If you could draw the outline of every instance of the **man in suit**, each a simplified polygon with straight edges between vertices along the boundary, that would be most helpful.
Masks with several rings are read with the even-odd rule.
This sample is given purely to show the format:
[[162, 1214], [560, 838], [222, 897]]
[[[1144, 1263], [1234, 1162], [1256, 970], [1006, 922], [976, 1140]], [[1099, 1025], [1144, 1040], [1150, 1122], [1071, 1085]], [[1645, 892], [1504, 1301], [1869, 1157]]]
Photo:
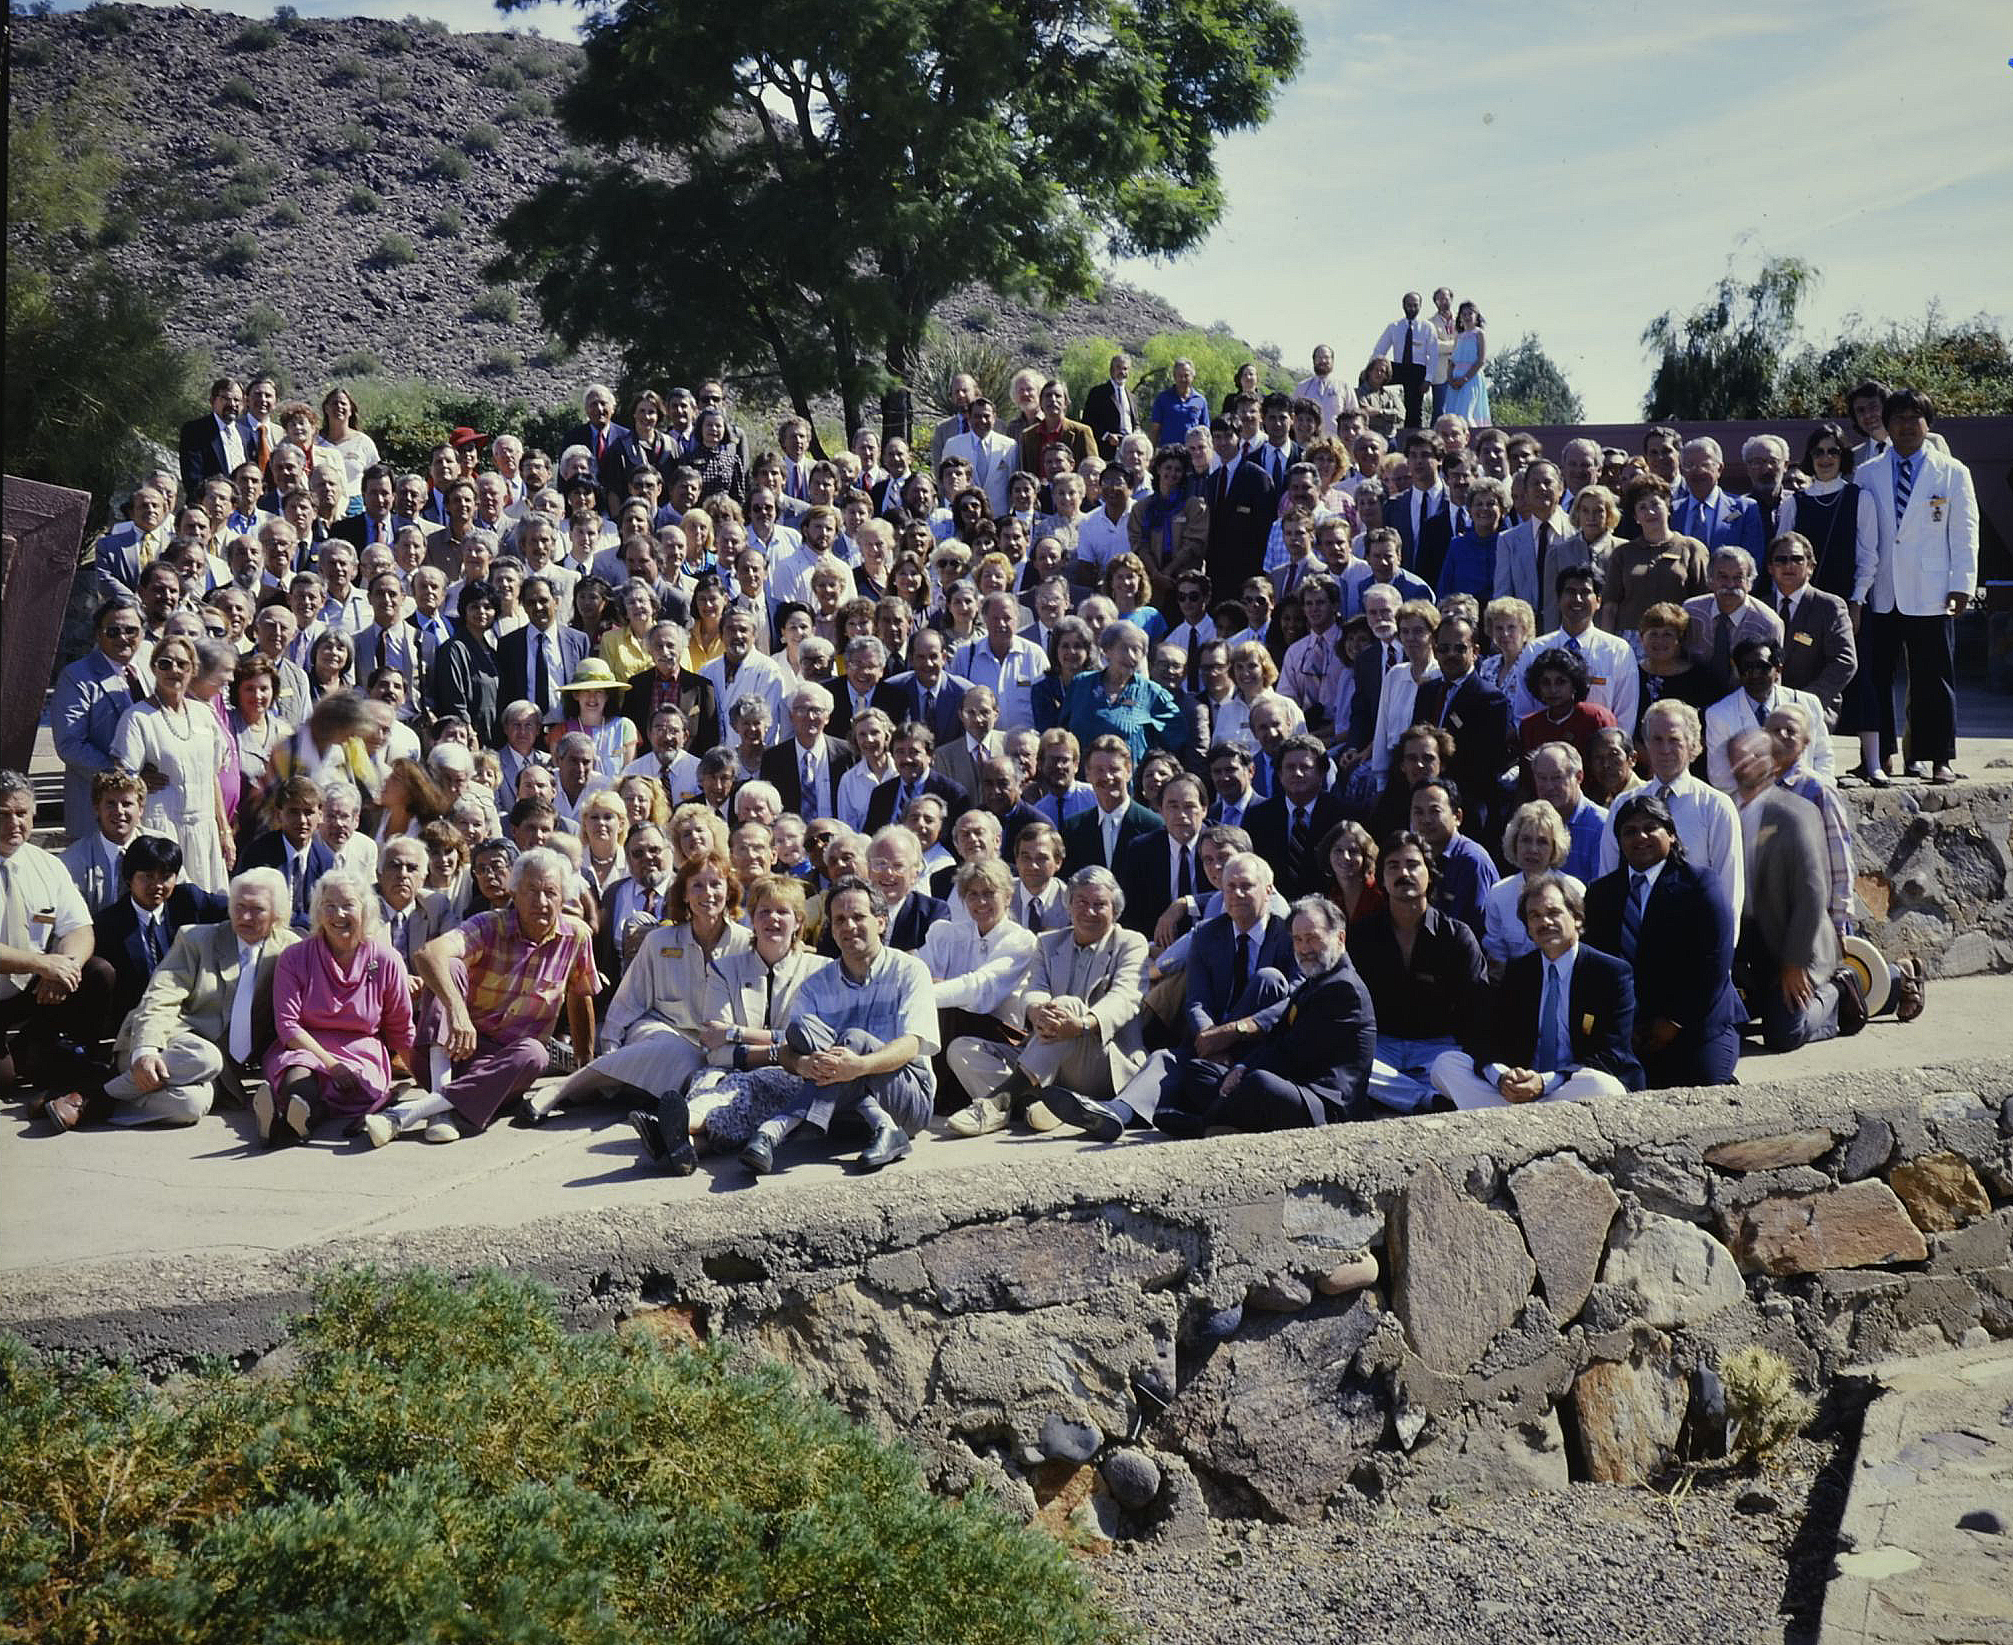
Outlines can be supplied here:
[[[867, 856], [867, 877], [885, 900], [888, 911], [884, 937], [887, 946], [903, 953], [920, 951], [930, 926], [950, 917], [950, 905], [919, 888], [924, 868], [921, 844], [913, 831], [899, 823], [884, 827], [874, 835]], [[837, 958], [838, 950], [829, 926], [821, 939], [821, 952]]]
[[[360, 553], [364, 548], [381, 543], [390, 548], [402, 527], [415, 523], [395, 512], [395, 474], [388, 465], [377, 464], [366, 470], [361, 481], [362, 513], [344, 516], [331, 528], [330, 535], [351, 545]], [[428, 525], [421, 527], [429, 536], [440, 527]]]
[[1816, 553], [1809, 540], [1794, 531], [1776, 537], [1767, 550], [1772, 600], [1784, 633], [1783, 681], [1787, 687], [1807, 692], [1819, 701], [1828, 725], [1835, 727], [1843, 695], [1858, 671], [1859, 663], [1850, 609], [1843, 598], [1812, 585]]
[[1669, 806], [1646, 789], [1629, 794], [1617, 804], [1614, 824], [1624, 865], [1588, 884], [1585, 939], [1600, 951], [1617, 956], [1632, 968], [1637, 1007], [1634, 1043], [1650, 1089], [1733, 1083], [1744, 1013], [1732, 983], [1735, 942], [1733, 913], [1716, 879], [1688, 863]]
[[1864, 1005], [1851, 972], [1841, 970], [1839, 940], [1829, 912], [1828, 860], [1821, 815], [1811, 802], [1777, 785], [1772, 739], [1766, 731], [1752, 726], [1735, 734], [1723, 752], [1732, 767], [1745, 850], [1746, 901], [1738, 938], [1735, 975], [1750, 1013], [1760, 1018], [1765, 1048], [1778, 1053], [1828, 1039], [1864, 1023]]
[[1708, 563], [1708, 592], [1686, 599], [1682, 604], [1688, 618], [1687, 649], [1692, 660], [1704, 668], [1724, 692], [1740, 684], [1733, 659], [1743, 641], [1750, 639], [1782, 641], [1782, 623], [1771, 605], [1751, 595], [1757, 564], [1742, 546], [1732, 545], [1713, 550]]
[[94, 649], [61, 671], [48, 710], [55, 748], [64, 765], [64, 830], [74, 840], [89, 834], [94, 822], [93, 778], [114, 769], [113, 736], [126, 710], [147, 696], [147, 687], [135, 662], [147, 626], [139, 603], [128, 596], [103, 602], [93, 616]]
[[564, 714], [561, 690], [592, 648], [587, 634], [563, 624], [552, 585], [542, 577], [526, 578], [520, 593], [520, 604], [528, 620], [525, 627], [497, 642], [500, 702], [528, 700], [538, 707], [546, 724], [557, 724]]
[[950, 383], [951, 414], [936, 424], [932, 433], [930, 447], [930, 471], [935, 474], [945, 455], [950, 441], [969, 432], [968, 410], [973, 401], [980, 396], [976, 379], [968, 373], [956, 373]]
[[658, 709], [675, 705], [684, 715], [687, 728], [686, 750], [701, 756], [720, 741], [720, 724], [716, 694], [710, 681], [681, 667], [686, 643], [684, 631], [675, 623], [663, 622], [653, 626], [648, 637], [655, 666], [631, 677], [624, 707], [625, 716], [639, 727], [648, 727]]
[[1773, 533], [1772, 521], [1765, 521], [1753, 499], [1729, 495], [1719, 485], [1724, 465], [1722, 449], [1711, 436], [1700, 436], [1686, 441], [1679, 456], [1683, 487], [1673, 498], [1672, 530], [1702, 542], [1710, 553], [1728, 545], [1745, 549], [1753, 565], [1763, 558], [1766, 541]]
[[1808, 760], [1813, 773], [1827, 781], [1836, 781], [1835, 755], [1818, 699], [1807, 692], [1797, 691], [1782, 685], [1783, 647], [1777, 639], [1746, 639], [1733, 652], [1739, 687], [1706, 709], [1703, 727], [1709, 781], [1724, 792], [1732, 793], [1737, 785], [1727, 750], [1729, 740], [1740, 731], [1763, 726], [1769, 713], [1786, 702], [1800, 705], [1814, 730]]
[[243, 408], [243, 387], [235, 378], [219, 378], [210, 385], [210, 412], [181, 425], [178, 440], [178, 462], [184, 497], [199, 497], [203, 481], [216, 475], [231, 476], [249, 457], [240, 420]]
[[428, 864], [428, 850], [416, 837], [404, 836], [387, 840], [380, 849], [376, 882], [385, 938], [407, 963], [409, 973], [417, 952], [456, 921], [448, 892], [423, 890]]
[[169, 500], [162, 486], [145, 481], [135, 487], [130, 498], [128, 519], [104, 532], [93, 548], [99, 595], [103, 599], [135, 595], [143, 570], [168, 549], [173, 534], [168, 516]]
[[1459, 1108], [1476, 1108], [1548, 1100], [1583, 1100], [1643, 1089], [1644, 1075], [1633, 1049], [1635, 995], [1628, 965], [1580, 942], [1585, 913], [1582, 899], [1559, 875], [1547, 873], [1528, 878], [1519, 898], [1519, 913], [1536, 950], [1511, 961], [1495, 994], [1493, 1012], [1467, 1025], [1463, 1049], [1442, 1053], [1431, 1066], [1433, 1088]]
[[1574, 532], [1569, 518], [1558, 506], [1563, 484], [1558, 466], [1543, 458], [1531, 462], [1523, 472], [1523, 514], [1517, 523], [1501, 532], [1497, 541], [1492, 598], [1516, 597], [1525, 600], [1538, 616], [1540, 632], [1554, 627], [1559, 619], [1555, 591], [1545, 580], [1542, 572], [1551, 543]]
[[321, 877], [336, 866], [333, 851], [319, 836], [324, 809], [321, 790], [310, 777], [289, 775], [272, 793], [277, 826], [253, 839], [241, 857], [239, 868], [265, 868], [278, 870], [288, 893], [284, 906], [290, 911], [289, 923], [302, 933], [308, 929], [308, 913], [313, 892]]
[[891, 751], [897, 773], [876, 787], [869, 798], [865, 819], [866, 830], [873, 834], [902, 818], [912, 800], [924, 794], [934, 794], [943, 799], [951, 822], [973, 803], [969, 793], [931, 769], [936, 740], [927, 726], [913, 721], [899, 726]]
[[1009, 481], [1019, 462], [1019, 445], [997, 430], [993, 403], [981, 395], [970, 403], [965, 412], [966, 429], [953, 435], [943, 445], [942, 457], [961, 461], [970, 466], [973, 484], [986, 493], [993, 516], [1002, 517], [1010, 510]]
[[1408, 490], [1384, 503], [1383, 521], [1399, 533], [1403, 565], [1431, 585], [1438, 585], [1444, 560], [1454, 534], [1453, 509], [1450, 495], [1439, 470], [1446, 455], [1444, 441], [1431, 430], [1416, 430], [1406, 438], [1405, 451], [1411, 484]]
[[137, 1004], [149, 978], [164, 957], [177, 932], [185, 926], [221, 918], [225, 911], [224, 897], [178, 883], [184, 856], [177, 841], [153, 833], [136, 837], [122, 855], [122, 896], [97, 913], [94, 920], [94, 953], [109, 964], [114, 974], [108, 1021], [119, 1022]]
[[1128, 846], [1141, 835], [1159, 833], [1164, 825], [1158, 815], [1132, 797], [1131, 786], [1134, 764], [1129, 748], [1121, 738], [1108, 734], [1095, 738], [1085, 762], [1085, 776], [1093, 792], [1094, 805], [1062, 821], [1062, 832], [1065, 848], [1065, 876], [1073, 878], [1082, 867], [1098, 866], [1115, 872]]
[[1862, 623], [1869, 710], [1877, 723], [1860, 731], [1864, 768], [1884, 772], [1895, 742], [1893, 683], [1905, 653], [1908, 684], [1908, 741], [1913, 770], [1939, 784], [1954, 782], [1957, 731], [1954, 683], [1954, 621], [1966, 611], [1976, 587], [1980, 537], [1979, 514], [1970, 470], [1930, 442], [1935, 407], [1928, 394], [1905, 388], [1887, 396], [1882, 412], [1890, 449], [1854, 471], [1855, 482], [1872, 498], [1879, 529], [1878, 565]]
[[[1137, 409], [1126, 385], [1132, 362], [1127, 354], [1117, 353], [1110, 358], [1108, 378], [1089, 389], [1083, 407], [1083, 419], [1095, 436], [1097, 453], [1107, 461], [1114, 460], [1121, 440], [1138, 426]], [[997, 507], [995, 513], [1005, 512]]]
[[953, 1134], [976, 1135], [1000, 1129], [1017, 1112], [1035, 1129], [1051, 1130], [1060, 1122], [1043, 1097], [1064, 1092], [1096, 1100], [1109, 1099], [1122, 1089], [1145, 1058], [1140, 1017], [1148, 965], [1147, 939], [1122, 925], [1123, 894], [1109, 870], [1094, 866], [1082, 869], [1068, 880], [1069, 927], [1041, 934], [1022, 996], [1030, 1039], [1020, 1051], [975, 1037], [953, 1041], [947, 1059], [973, 1104], [948, 1122]]
[[271, 995], [274, 967], [280, 953], [300, 939], [285, 923], [286, 887], [270, 869], [248, 869], [231, 881], [227, 920], [184, 928], [149, 978], [138, 1003], [121, 1025], [113, 1050], [119, 1073], [104, 1085], [102, 1100], [83, 1103], [79, 1121], [102, 1117], [122, 1124], [191, 1124], [210, 1111], [218, 1089], [242, 1104], [246, 1085], [258, 1078], [257, 1062], [273, 1038]]
[[1483, 682], [1476, 672], [1478, 653], [1474, 625], [1463, 616], [1445, 617], [1433, 638], [1441, 678], [1426, 681], [1418, 689], [1413, 720], [1445, 728], [1455, 739], [1454, 753], [1443, 769], [1458, 782], [1469, 806], [1478, 812], [1473, 825], [1479, 837], [1493, 840], [1515, 770], [1513, 727], [1507, 696]]
[[1115, 871], [1126, 900], [1125, 920], [1129, 927], [1151, 938], [1164, 912], [1177, 899], [1206, 893], [1207, 887], [1198, 853], [1198, 837], [1204, 824], [1205, 804], [1202, 780], [1190, 774], [1171, 778], [1160, 793], [1159, 812], [1164, 829], [1135, 837], [1122, 851]]
[[616, 402], [613, 392], [607, 386], [597, 383], [589, 386], [583, 393], [584, 424], [575, 426], [566, 436], [562, 448], [584, 447], [591, 456], [594, 474], [599, 480], [603, 459], [619, 455], [619, 449], [632, 431], [613, 420]]
[[1201, 484], [1209, 507], [1206, 571], [1216, 588], [1241, 588], [1248, 578], [1260, 575], [1277, 509], [1277, 492], [1263, 466], [1250, 459], [1236, 430], [1227, 418], [1212, 419], [1209, 435], [1220, 464]]
[[1349, 1117], [1365, 1100], [1376, 1043], [1375, 1019], [1367, 987], [1346, 955], [1344, 915], [1326, 897], [1310, 896], [1293, 905], [1290, 924], [1293, 957], [1298, 973], [1274, 1000], [1223, 1025], [1219, 1048], [1210, 1056], [1194, 1056], [1185, 1066], [1175, 1100], [1158, 1107], [1154, 1124], [1171, 1135], [1198, 1137], [1217, 1127], [1262, 1131], [1332, 1123]]
[[[397, 572], [388, 570], [371, 577], [367, 595], [373, 619], [352, 633], [354, 685], [366, 690], [379, 669], [388, 669], [403, 678], [406, 686], [399, 714], [401, 719], [413, 720], [424, 697], [419, 632], [403, 618], [405, 591]], [[436, 577], [440, 573], [428, 566], [421, 569]]]
[[969, 794], [978, 794], [982, 765], [1002, 752], [1000, 733], [996, 730], [997, 700], [990, 688], [974, 684], [966, 688], [959, 703], [960, 735], [939, 742], [933, 758], [934, 771], [952, 781]]
[[852, 751], [825, 734], [832, 707], [832, 694], [822, 685], [810, 681], [798, 687], [786, 701], [793, 736], [767, 749], [760, 762], [761, 777], [776, 787], [785, 812], [793, 812], [808, 820], [838, 816], [837, 797], [839, 784], [855, 761]]
[[1218, 740], [1209, 747], [1207, 756], [1212, 796], [1206, 819], [1207, 826], [1226, 825], [1243, 828], [1248, 812], [1263, 802], [1252, 786], [1253, 768], [1252, 751], [1241, 742]]
[[1251, 836], [1254, 851], [1277, 868], [1280, 890], [1291, 900], [1325, 887], [1328, 869], [1318, 850], [1323, 837], [1345, 814], [1342, 800], [1326, 787], [1329, 760], [1319, 739], [1304, 733], [1287, 738], [1276, 759], [1277, 782], [1272, 797], [1249, 811], [1244, 825]]
[[915, 721], [929, 726], [938, 745], [956, 738], [962, 730], [961, 703], [970, 682], [948, 672], [946, 643], [941, 631], [925, 626], [916, 631], [909, 644], [909, 669], [886, 680], [875, 691], [873, 705], [888, 713], [898, 726]]
[[[1001, 856], [1006, 862], [1015, 863], [1019, 838], [1024, 828], [1046, 822], [1041, 813], [1021, 798], [1024, 782], [1019, 762], [1003, 753], [982, 761], [977, 773], [977, 796], [979, 804], [999, 822], [1001, 830]], [[1059, 854], [1056, 866], [1061, 867]]]

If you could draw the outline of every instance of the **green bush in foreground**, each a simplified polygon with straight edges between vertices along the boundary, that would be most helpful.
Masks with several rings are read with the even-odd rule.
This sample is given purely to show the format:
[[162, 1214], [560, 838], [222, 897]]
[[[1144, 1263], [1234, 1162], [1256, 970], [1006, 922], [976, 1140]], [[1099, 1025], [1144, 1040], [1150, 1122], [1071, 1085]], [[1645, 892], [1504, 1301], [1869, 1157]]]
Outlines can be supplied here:
[[259, 1380], [220, 1368], [155, 1391], [126, 1371], [53, 1372], [13, 1338], [0, 1347], [0, 1638], [234, 1645], [253, 1639], [348, 1642], [558, 1640], [590, 1645], [669, 1640], [739, 1645], [1094, 1641], [1113, 1630], [1065, 1552], [991, 1507], [930, 1496], [906, 1453], [881, 1445], [779, 1371], [714, 1352], [669, 1354], [645, 1336], [566, 1333], [545, 1294], [516, 1279], [483, 1275], [461, 1291], [439, 1275], [382, 1276], [365, 1270], [327, 1278], [293, 1332], [299, 1369]]

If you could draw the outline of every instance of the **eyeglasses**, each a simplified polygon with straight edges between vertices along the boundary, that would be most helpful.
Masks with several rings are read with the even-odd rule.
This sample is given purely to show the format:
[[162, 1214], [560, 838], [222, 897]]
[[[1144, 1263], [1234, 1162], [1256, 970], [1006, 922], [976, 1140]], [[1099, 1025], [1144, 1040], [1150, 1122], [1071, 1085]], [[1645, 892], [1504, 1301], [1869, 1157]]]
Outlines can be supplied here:
[[142, 628], [138, 626], [121, 625], [107, 627], [102, 631], [106, 637], [117, 638], [139, 638], [143, 632]]
[[1810, 455], [1813, 459], [1827, 456], [1837, 458], [1843, 455], [1842, 448], [1835, 445], [1825, 445], [1812, 448]]
[[1807, 558], [1799, 553], [1771, 556], [1770, 563], [1776, 565], [1786, 565], [1807, 563]]

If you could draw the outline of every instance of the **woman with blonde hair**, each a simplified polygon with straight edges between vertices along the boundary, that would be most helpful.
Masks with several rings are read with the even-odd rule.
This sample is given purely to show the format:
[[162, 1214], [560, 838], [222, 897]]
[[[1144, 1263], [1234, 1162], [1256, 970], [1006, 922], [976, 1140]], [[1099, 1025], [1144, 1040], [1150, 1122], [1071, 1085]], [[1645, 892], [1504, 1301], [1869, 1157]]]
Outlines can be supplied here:
[[1274, 691], [1279, 675], [1278, 666], [1265, 645], [1257, 641], [1244, 641], [1230, 651], [1233, 694], [1218, 708], [1212, 730], [1212, 741], [1241, 741], [1256, 747], [1248, 726], [1251, 712], [1263, 700], [1277, 700], [1290, 710], [1289, 736], [1305, 729], [1305, 714], [1298, 704]]
[[627, 827], [632, 830], [646, 822], [668, 830], [672, 812], [669, 798], [662, 783], [646, 774], [638, 772], [621, 777], [616, 785], [615, 792], [623, 801], [627, 815]]
[[725, 861], [730, 858], [729, 831], [723, 818], [703, 802], [693, 801], [678, 806], [671, 814], [667, 828], [674, 868], [679, 867], [690, 856], [710, 853]]
[[582, 873], [589, 878], [598, 896], [605, 899], [612, 885], [627, 874], [624, 846], [630, 825], [627, 805], [615, 790], [606, 788], [593, 791], [580, 804], [577, 814], [582, 855]]
[[1482, 946], [1492, 981], [1499, 980], [1508, 962], [1536, 948], [1518, 914], [1518, 903], [1527, 880], [1542, 874], [1554, 874], [1578, 897], [1584, 894], [1584, 883], [1560, 869], [1571, 848], [1571, 840], [1560, 814], [1549, 802], [1532, 800], [1516, 808], [1505, 828], [1502, 844], [1504, 860], [1513, 865], [1513, 871], [1498, 881], [1487, 895]]

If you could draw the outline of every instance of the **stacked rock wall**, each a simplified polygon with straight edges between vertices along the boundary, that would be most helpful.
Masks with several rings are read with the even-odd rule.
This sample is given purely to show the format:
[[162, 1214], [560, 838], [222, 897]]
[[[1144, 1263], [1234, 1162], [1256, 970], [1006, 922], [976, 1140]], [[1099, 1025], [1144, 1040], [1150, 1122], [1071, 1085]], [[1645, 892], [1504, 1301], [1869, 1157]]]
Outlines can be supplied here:
[[1866, 915], [1865, 933], [1890, 960], [1909, 954], [1921, 960], [1931, 976], [1953, 976], [2013, 970], [2013, 900], [2006, 895], [2013, 872], [2013, 783], [2002, 779], [1942, 788], [1910, 785], [1877, 792], [1859, 787], [1843, 795], [1854, 817], [1854, 863], [1859, 901]]

